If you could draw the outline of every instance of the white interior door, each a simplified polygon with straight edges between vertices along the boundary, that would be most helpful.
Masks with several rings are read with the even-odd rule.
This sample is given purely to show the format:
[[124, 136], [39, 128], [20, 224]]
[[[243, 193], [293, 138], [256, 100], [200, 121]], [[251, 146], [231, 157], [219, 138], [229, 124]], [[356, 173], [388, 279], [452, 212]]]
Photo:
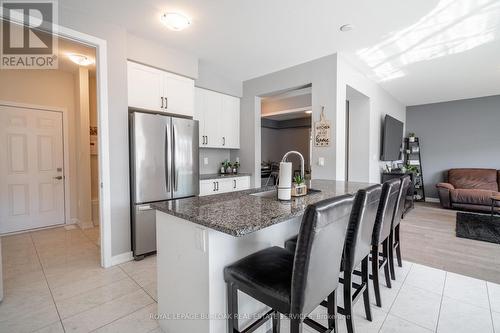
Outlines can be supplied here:
[[62, 113], [58, 112], [5, 106], [0, 106], [0, 233], [7, 233], [65, 223], [64, 199], [63, 140]]

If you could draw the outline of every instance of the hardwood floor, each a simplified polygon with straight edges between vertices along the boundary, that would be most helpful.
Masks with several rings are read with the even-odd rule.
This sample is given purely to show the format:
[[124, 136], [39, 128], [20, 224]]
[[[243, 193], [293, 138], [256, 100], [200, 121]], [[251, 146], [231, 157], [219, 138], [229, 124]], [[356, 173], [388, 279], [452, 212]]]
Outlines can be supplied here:
[[456, 211], [441, 209], [439, 204], [429, 203], [416, 204], [415, 208], [409, 213], [401, 223], [401, 243], [403, 259], [448, 271], [457, 273], [493, 282], [500, 283], [500, 245], [491, 243], [455, 237]]

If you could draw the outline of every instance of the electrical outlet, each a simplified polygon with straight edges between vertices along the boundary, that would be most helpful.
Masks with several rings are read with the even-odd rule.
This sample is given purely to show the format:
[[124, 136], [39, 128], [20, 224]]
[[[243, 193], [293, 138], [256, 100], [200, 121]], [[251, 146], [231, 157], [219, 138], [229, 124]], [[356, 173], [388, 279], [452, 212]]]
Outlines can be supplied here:
[[208, 165], [208, 157], [204, 157], [204, 165]]

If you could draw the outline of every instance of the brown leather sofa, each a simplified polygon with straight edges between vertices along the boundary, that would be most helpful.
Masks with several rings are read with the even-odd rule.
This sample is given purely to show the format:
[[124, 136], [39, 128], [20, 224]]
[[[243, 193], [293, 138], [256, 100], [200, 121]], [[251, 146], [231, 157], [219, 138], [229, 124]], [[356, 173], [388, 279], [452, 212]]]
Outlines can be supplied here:
[[[445, 208], [451, 208], [464, 210], [483, 211], [491, 211], [491, 195], [500, 195], [500, 170], [490, 169], [468, 168], [462, 168], [460, 169], [450, 169], [448, 172], [447, 182], [440, 183], [436, 184], [441, 204]], [[500, 206], [495, 209], [499, 212]]]

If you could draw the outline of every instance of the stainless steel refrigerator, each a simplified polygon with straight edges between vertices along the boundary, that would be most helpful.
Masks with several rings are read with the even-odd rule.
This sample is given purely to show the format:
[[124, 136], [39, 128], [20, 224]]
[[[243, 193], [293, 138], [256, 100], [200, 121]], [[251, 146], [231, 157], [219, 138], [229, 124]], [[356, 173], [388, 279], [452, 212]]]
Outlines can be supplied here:
[[167, 116], [163, 114], [134, 111], [129, 113], [130, 145], [131, 195], [132, 246], [134, 258], [140, 259], [146, 254], [156, 251], [156, 212], [149, 205], [154, 202], [169, 200], [199, 195], [199, 186], [198, 121]]

